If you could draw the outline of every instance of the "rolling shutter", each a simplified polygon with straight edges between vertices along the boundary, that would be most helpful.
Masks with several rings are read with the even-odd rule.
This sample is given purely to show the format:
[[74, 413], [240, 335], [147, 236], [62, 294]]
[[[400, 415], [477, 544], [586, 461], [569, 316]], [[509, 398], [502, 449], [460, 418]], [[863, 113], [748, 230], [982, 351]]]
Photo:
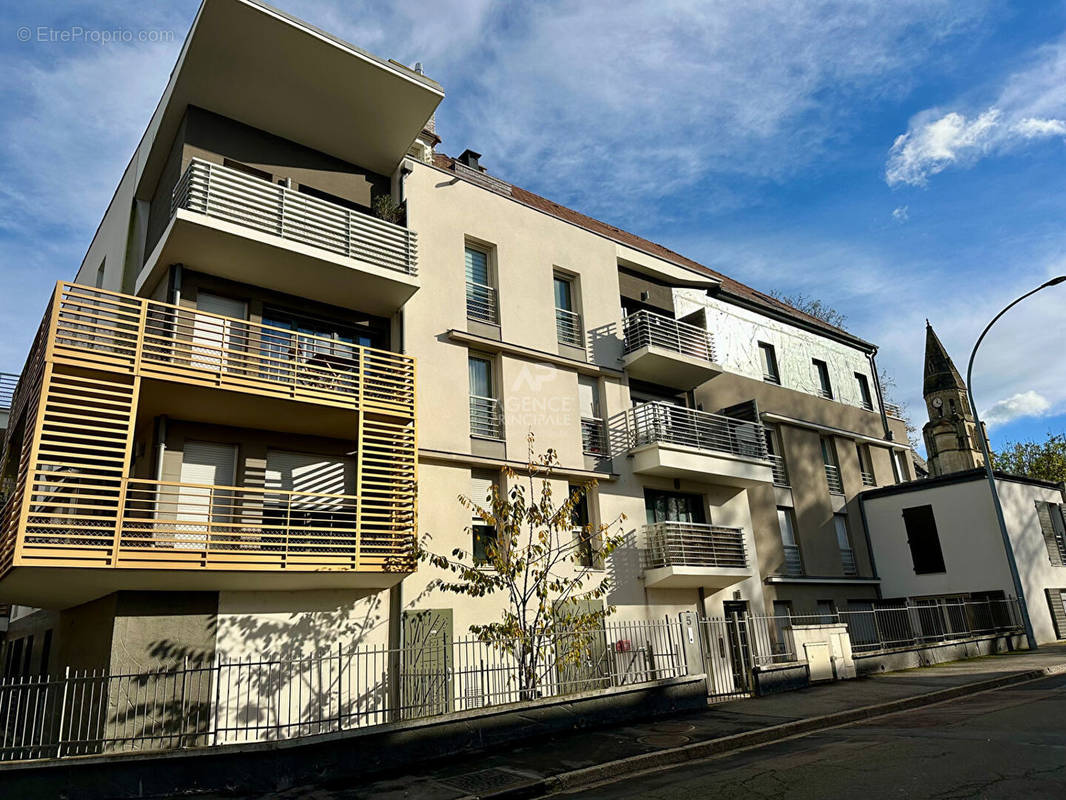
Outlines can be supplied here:
[[[1060, 506], [1042, 501], [1036, 501], [1036, 506], [1041, 529], [1050, 562], [1053, 566], [1063, 566], [1066, 562], [1066, 543], [1062, 534], [1063, 518]], [[1056, 515], [1058, 519], [1054, 519]]]
[[1064, 606], [1063, 595], [1064, 590], [1055, 588], [1046, 588], [1045, 593], [1057, 639], [1062, 639], [1066, 638], [1066, 606]]
[[[274, 491], [287, 491], [337, 495], [351, 494], [349, 476], [354, 475], [354, 466], [351, 458], [268, 449], [265, 488]], [[293, 499], [292, 507], [317, 507], [342, 504], [344, 499], [337, 497], [298, 497]]]
[[489, 509], [492, 501], [488, 499], [491, 488], [496, 482], [496, 476], [493, 472], [472, 471], [471, 478], [470, 499], [477, 505]]
[[182, 532], [176, 533], [174, 547], [180, 549], [196, 549], [206, 542], [210, 523], [226, 523], [234, 520], [233, 497], [232, 492], [207, 487], [232, 486], [235, 480], [237, 450], [236, 445], [204, 442], [186, 441], [183, 448], [177, 504], [177, 519], [183, 523], [179, 527]]

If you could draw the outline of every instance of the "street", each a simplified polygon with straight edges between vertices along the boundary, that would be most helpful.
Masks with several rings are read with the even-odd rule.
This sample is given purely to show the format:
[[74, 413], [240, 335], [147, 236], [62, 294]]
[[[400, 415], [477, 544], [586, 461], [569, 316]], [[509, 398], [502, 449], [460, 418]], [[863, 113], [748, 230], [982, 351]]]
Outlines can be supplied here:
[[835, 798], [926, 798], [940, 800], [968, 798], [1066, 798], [1066, 675], [1054, 677], [885, 717], [867, 723], [838, 728], [662, 772], [636, 777], [566, 795], [570, 798], [596, 799], [653, 798], [778, 798], [831, 800]]

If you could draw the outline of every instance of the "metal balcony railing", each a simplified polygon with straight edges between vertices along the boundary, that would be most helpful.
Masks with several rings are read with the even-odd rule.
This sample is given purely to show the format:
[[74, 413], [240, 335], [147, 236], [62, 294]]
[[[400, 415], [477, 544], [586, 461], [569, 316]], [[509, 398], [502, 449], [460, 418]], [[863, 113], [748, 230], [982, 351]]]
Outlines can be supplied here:
[[11, 408], [15, 389], [19, 379], [19, 375], [7, 373], [0, 373], [0, 410], [6, 410]]
[[716, 361], [712, 335], [703, 328], [644, 310], [640, 310], [626, 317], [623, 322], [623, 332], [624, 338], [623, 353], [627, 354], [644, 347], [659, 347], [676, 353], [710, 362]]
[[645, 569], [665, 567], [711, 567], [741, 569], [749, 568], [743, 530], [706, 524], [668, 521], [645, 526], [643, 530], [645, 545], [643, 552], [643, 564]]
[[830, 492], [836, 494], [844, 494], [844, 492], [839, 467], [825, 463], [824, 468], [828, 486]]
[[503, 420], [500, 401], [494, 398], [470, 396], [470, 430], [472, 436], [494, 439], [503, 439]]
[[792, 577], [798, 577], [804, 574], [803, 564], [800, 550], [797, 545], [787, 545], [783, 545], [784, 555], [784, 567], [783, 571], [784, 575]]
[[862, 484], [865, 486], [876, 486], [875, 476], [870, 472], [866, 471], [862, 471], [861, 474]]
[[782, 487], [789, 487], [790, 483], [784, 458], [781, 456], [770, 454], [767, 456], [771, 463], [773, 474], [773, 481], [774, 485]]
[[850, 548], [841, 548], [840, 553], [841, 561], [844, 575], [850, 577], [858, 575], [858, 569], [854, 550]]
[[765, 430], [761, 424], [657, 401], [639, 405], [612, 418], [612, 437], [614, 446], [622, 450], [653, 443], [675, 444], [710, 451], [726, 452], [733, 455], [764, 460], [768, 459]]
[[575, 347], [584, 347], [584, 335], [581, 314], [563, 309], [555, 308], [558, 342]]
[[886, 415], [896, 419], [903, 420], [904, 418], [900, 406], [896, 404], [885, 402], [883, 405]]
[[498, 324], [498, 314], [497, 291], [494, 287], [469, 281], [466, 282], [466, 292], [467, 318], [493, 324]]
[[584, 454], [600, 456], [608, 456], [608, 446], [605, 423], [602, 419], [582, 417], [581, 422], [582, 444]]
[[417, 238], [415, 233], [405, 228], [318, 198], [313, 197], [230, 168], [194, 158], [174, 189], [171, 206], [172, 215], [177, 209], [185, 209], [382, 267], [411, 275], [417, 274]]

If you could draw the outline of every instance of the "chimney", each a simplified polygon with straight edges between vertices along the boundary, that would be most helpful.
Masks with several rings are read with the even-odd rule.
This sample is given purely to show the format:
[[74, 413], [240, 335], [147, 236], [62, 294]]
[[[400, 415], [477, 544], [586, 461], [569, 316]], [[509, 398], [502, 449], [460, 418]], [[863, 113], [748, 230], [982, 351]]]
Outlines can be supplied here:
[[466, 149], [458, 158], [458, 161], [466, 166], [476, 170], [481, 171], [482, 169], [480, 166], [479, 161], [481, 154], [470, 149]]

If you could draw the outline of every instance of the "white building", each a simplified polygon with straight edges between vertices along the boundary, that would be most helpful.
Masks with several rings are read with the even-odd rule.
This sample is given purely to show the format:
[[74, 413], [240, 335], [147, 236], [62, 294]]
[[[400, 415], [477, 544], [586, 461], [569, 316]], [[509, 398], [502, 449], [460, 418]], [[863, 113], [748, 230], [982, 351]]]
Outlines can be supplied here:
[[[939, 477], [869, 490], [860, 496], [882, 598], [1004, 597], [1016, 594], [984, 469], [975, 469]], [[1066, 525], [1063, 514], [1064, 486], [996, 472], [998, 490], [1013, 551], [1037, 642], [1043, 643], [1066, 638]]]

